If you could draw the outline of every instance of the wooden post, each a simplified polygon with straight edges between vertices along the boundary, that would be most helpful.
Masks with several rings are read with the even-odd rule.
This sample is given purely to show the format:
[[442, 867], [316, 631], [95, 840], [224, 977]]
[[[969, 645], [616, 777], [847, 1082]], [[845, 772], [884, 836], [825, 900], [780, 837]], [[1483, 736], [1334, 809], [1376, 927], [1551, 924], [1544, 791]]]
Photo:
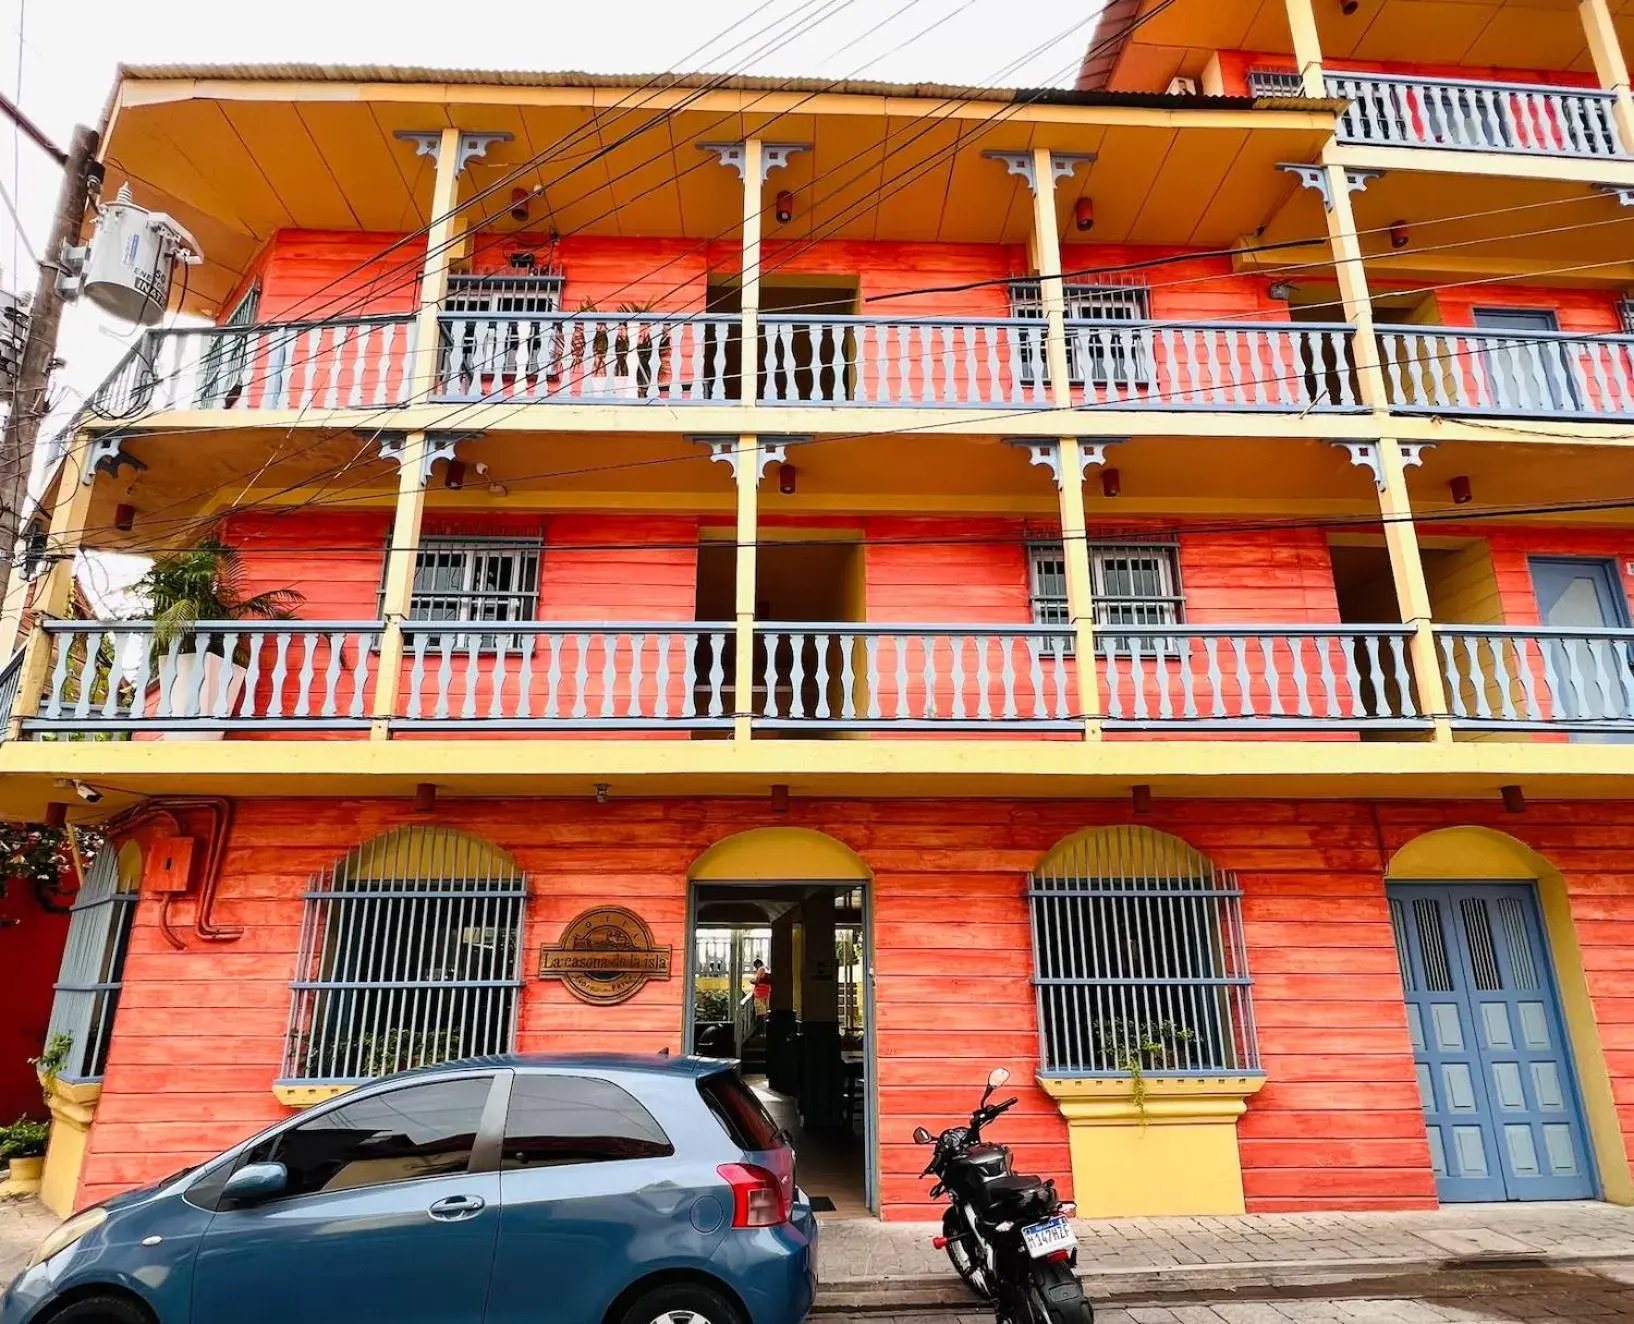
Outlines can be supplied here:
[[400, 458], [399, 480], [382, 602], [383, 624], [378, 658], [370, 737], [375, 740], [390, 739], [389, 723], [396, 713], [405, 648], [402, 624], [409, 614], [425, 504], [424, 462], [428, 444], [425, 432], [416, 431], [406, 436]]
[[72, 446], [58, 470], [56, 495], [46, 547], [48, 565], [38, 581], [32, 610], [35, 626], [27, 637], [6, 739], [20, 739], [22, 719], [36, 716], [51, 666], [51, 639], [41, 623], [67, 616], [73, 599], [75, 553], [79, 547], [91, 504], [94, 483], [84, 481], [89, 469], [92, 438], [83, 434]]
[[760, 469], [759, 439], [755, 433], [744, 433], [738, 438], [735, 465], [737, 508], [735, 563], [735, 633], [734, 740], [745, 741], [751, 740], [754, 691], [755, 625], [757, 582], [758, 485]]
[[[1100, 696], [1094, 648], [1092, 588], [1083, 487], [1080, 443], [1076, 437], [1061, 437], [1058, 443], [1060, 510], [1069, 618], [1074, 630], [1078, 705], [1085, 721], [1086, 739], [1100, 738]], [[1039, 278], [1041, 305], [1046, 323], [1046, 351], [1050, 377], [1052, 406], [1061, 411], [1071, 410], [1072, 401], [1065, 323], [1065, 303], [1058, 226], [1054, 198], [1054, 172], [1049, 149], [1035, 148], [1032, 154], [1034, 189], [1033, 259]]]
[[1601, 88], [1616, 97], [1612, 115], [1624, 153], [1634, 153], [1634, 97], [1631, 93], [1629, 69], [1612, 18], [1607, 0], [1579, 0], [1579, 12], [1586, 40]]
[[743, 204], [741, 278], [740, 282], [741, 302], [740, 402], [747, 407], [754, 407], [758, 397], [759, 356], [758, 319], [760, 299], [762, 162], [763, 146], [759, 138], [748, 138], [743, 144]]
[[1355, 327], [1352, 350], [1361, 398], [1372, 410], [1381, 432], [1377, 445], [1379, 503], [1401, 620], [1413, 629], [1409, 650], [1421, 710], [1433, 716], [1437, 741], [1451, 741], [1452, 733], [1443, 675], [1432, 627], [1432, 612], [1401, 454], [1392, 432], [1387, 391], [1380, 360], [1365, 267], [1350, 200], [1349, 184], [1343, 167], [1324, 162], [1323, 170], [1329, 196], [1328, 225], [1345, 317]]
[[434, 389], [440, 354], [440, 313], [447, 291], [449, 267], [452, 259], [451, 246], [455, 226], [461, 223], [453, 213], [458, 204], [458, 172], [461, 131], [447, 126], [442, 130], [438, 151], [431, 214], [416, 323], [416, 342], [405, 390], [405, 401], [410, 404], [422, 402]]
[[1285, 0], [1287, 14], [1295, 59], [1302, 82], [1304, 95], [1315, 98], [1326, 97], [1326, 88], [1321, 66], [1321, 51], [1311, 0]]

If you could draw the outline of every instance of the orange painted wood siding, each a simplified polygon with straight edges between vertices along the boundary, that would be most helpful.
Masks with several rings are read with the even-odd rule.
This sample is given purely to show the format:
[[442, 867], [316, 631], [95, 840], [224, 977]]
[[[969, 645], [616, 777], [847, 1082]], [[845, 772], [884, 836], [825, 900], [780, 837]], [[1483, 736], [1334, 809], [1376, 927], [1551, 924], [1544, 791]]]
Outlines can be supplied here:
[[1530, 558], [1583, 558], [1609, 561], [1615, 565], [1626, 603], [1634, 603], [1634, 531], [1612, 528], [1566, 528], [1544, 529], [1523, 526], [1481, 525], [1449, 525], [1445, 531], [1456, 536], [1466, 535], [1483, 541], [1490, 556], [1505, 625], [1535, 625], [1539, 623], [1537, 600], [1531, 573]]
[[[915, 1124], [942, 1126], [964, 1113], [993, 1064], [1029, 1081], [1038, 1061], [1024, 875], [1058, 839], [1082, 827], [1128, 821], [1123, 804], [986, 801], [797, 801], [780, 817], [761, 801], [696, 798], [670, 800], [449, 802], [436, 820], [478, 834], [511, 852], [530, 880], [518, 1046], [526, 1050], [680, 1047], [683, 980], [655, 982], [620, 1007], [587, 1008], [553, 982], [533, 979], [538, 949], [584, 908], [614, 900], [632, 905], [683, 959], [686, 871], [707, 847], [735, 832], [759, 826], [812, 826], [848, 844], [872, 870], [882, 1188], [888, 1217], [932, 1216], [909, 1133]], [[1239, 1126], [1245, 1186], [1252, 1210], [1426, 1207], [1434, 1197], [1381, 878], [1389, 855], [1424, 830], [1470, 822], [1513, 833], [1564, 873], [1625, 1135], [1634, 1144], [1634, 805], [1538, 804], [1519, 819], [1490, 804], [1158, 802], [1145, 824], [1180, 836], [1238, 875], [1267, 1082]], [[159, 898], [145, 895], [138, 909], [107, 1077], [80, 1197], [86, 1203], [204, 1157], [281, 1115], [269, 1089], [279, 1069], [305, 882], [357, 843], [417, 819], [401, 801], [244, 801], [229, 844], [217, 920], [249, 926], [238, 942], [203, 945], [191, 936], [192, 899], [175, 902], [171, 919], [189, 947], [175, 952], [159, 931]], [[1065, 1126], [1044, 1095], [1022, 1083], [1022, 1103], [1002, 1131], [1022, 1168], [1067, 1177]]]

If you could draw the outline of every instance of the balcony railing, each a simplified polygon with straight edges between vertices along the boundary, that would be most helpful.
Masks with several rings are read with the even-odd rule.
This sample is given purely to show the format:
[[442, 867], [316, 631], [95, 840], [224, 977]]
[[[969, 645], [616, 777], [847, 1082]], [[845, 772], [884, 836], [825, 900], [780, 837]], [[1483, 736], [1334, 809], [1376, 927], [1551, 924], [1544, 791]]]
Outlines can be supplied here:
[[1620, 733], [1634, 737], [1634, 630], [1447, 625], [1435, 627], [1454, 724], [1477, 729], [1554, 730], [1588, 733]]
[[1100, 626], [1095, 637], [1104, 670], [1103, 694], [1108, 728], [1231, 730], [1329, 727], [1347, 730], [1429, 725], [1416, 706], [1406, 650], [1411, 628], [1391, 625], [1318, 627], [1253, 625], [1225, 627], [1148, 627], [1122, 636]]
[[413, 622], [404, 624], [407, 676], [399, 698], [399, 725], [414, 728], [656, 730], [731, 727], [733, 715], [726, 687], [726, 669], [733, 650], [734, 630], [730, 624], [657, 623], [616, 625], [526, 622], [494, 623], [474, 629], [468, 624]]
[[37, 716], [24, 722], [27, 730], [76, 732], [221, 731], [274, 727], [289, 730], [367, 725], [381, 626], [379, 622], [201, 622], [158, 646], [153, 622], [45, 622], [51, 649], [47, 682]]
[[1403, 414], [1455, 414], [1597, 420], [1634, 418], [1634, 336], [1582, 336], [1546, 331], [1506, 332], [1444, 327], [1380, 326], [1378, 338], [1390, 407]]
[[1329, 95], [1352, 102], [1340, 119], [1337, 134], [1339, 142], [1554, 156], [1602, 158], [1626, 156], [1613, 119], [1614, 94], [1595, 90], [1549, 86], [1344, 73], [1326, 76]]
[[1067, 322], [1068, 358], [1075, 405], [1124, 409], [1300, 412], [1361, 409], [1352, 354], [1353, 328], [1343, 324], [1094, 322]]
[[270, 324], [248, 328], [195, 328], [147, 331], [87, 402], [93, 415], [117, 421], [153, 412], [181, 410], [327, 409], [393, 406], [404, 403], [415, 332], [413, 320], [407, 316], [340, 319], [306, 323]]
[[1071, 655], [1074, 632], [1065, 628], [951, 625], [875, 626], [845, 623], [756, 626], [761, 675], [754, 716], [757, 727], [811, 730], [1062, 730], [1080, 724]]

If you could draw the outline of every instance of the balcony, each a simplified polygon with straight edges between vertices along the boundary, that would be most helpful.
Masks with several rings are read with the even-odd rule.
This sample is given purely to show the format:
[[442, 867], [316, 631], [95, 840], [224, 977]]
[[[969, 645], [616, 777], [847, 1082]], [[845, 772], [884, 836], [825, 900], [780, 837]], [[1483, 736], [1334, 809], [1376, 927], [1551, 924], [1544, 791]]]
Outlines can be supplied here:
[[1326, 76], [1328, 94], [1351, 103], [1340, 119], [1336, 136], [1341, 144], [1510, 153], [1549, 157], [1628, 159], [1628, 150], [1619, 138], [1613, 115], [1614, 95], [1596, 90], [1549, 86], [1347, 73]]
[[1376, 329], [1390, 408], [1397, 413], [1542, 418], [1589, 421], [1622, 421], [1634, 416], [1634, 336], [1581, 336], [1556, 332], [1505, 333], [1462, 328], [1385, 325]]
[[1472, 730], [1561, 731], [1591, 736], [1634, 738], [1634, 630], [1446, 625], [1436, 629], [1454, 726]]
[[[712, 406], [741, 400], [741, 321], [736, 315], [671, 313], [609, 316], [585, 313], [506, 317], [445, 313], [429, 403]], [[1037, 319], [822, 317], [768, 314], [760, 318], [756, 401], [766, 407], [1047, 409], [1053, 407], [1044, 321]], [[378, 317], [327, 322], [150, 331], [91, 397], [89, 416], [119, 423], [169, 411], [254, 413], [392, 409], [418, 403], [409, 390], [416, 329], [409, 317]], [[1068, 322], [1065, 334], [1073, 405], [1119, 410], [1302, 413], [1359, 411], [1348, 325], [1259, 322]]]

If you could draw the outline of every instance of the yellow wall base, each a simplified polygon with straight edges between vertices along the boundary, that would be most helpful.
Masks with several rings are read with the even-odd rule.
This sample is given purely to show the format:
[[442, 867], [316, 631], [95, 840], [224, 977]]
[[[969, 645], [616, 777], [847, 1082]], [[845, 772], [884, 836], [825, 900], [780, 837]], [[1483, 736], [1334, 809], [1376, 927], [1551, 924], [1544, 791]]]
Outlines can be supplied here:
[[89, 1134], [102, 1088], [99, 1083], [71, 1083], [57, 1079], [48, 1081], [42, 1078], [41, 1085], [52, 1116], [52, 1124], [39, 1193], [40, 1203], [60, 1217], [66, 1217], [74, 1211], [78, 1185], [85, 1157]]
[[40, 1190], [42, 1182], [39, 1172], [39, 1163], [37, 1159], [12, 1159], [9, 1166], [7, 1179], [0, 1183], [0, 1199], [36, 1195]]
[[273, 1086], [273, 1094], [281, 1105], [294, 1109], [303, 1109], [328, 1100], [351, 1090], [355, 1086], [347, 1085], [315, 1085], [277, 1084]]
[[1081, 1217], [1242, 1214], [1245, 1206], [1235, 1123], [1246, 1109], [1246, 1099], [1263, 1085], [1262, 1076], [1228, 1076], [1180, 1080], [1146, 1079], [1144, 1108], [1136, 1106], [1134, 1086], [1130, 1078], [1086, 1079], [1040, 1076], [1039, 1084], [1056, 1102], [1068, 1123], [1074, 1192]]

